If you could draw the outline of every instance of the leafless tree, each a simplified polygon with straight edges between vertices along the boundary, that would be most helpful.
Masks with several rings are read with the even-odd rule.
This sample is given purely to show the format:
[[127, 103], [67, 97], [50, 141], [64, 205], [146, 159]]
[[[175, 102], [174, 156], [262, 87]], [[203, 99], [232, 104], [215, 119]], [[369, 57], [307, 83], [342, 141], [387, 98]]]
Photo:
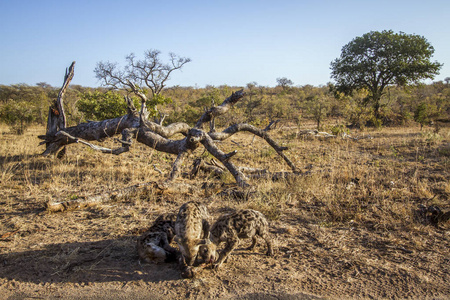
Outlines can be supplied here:
[[[141, 99], [141, 102], [146, 102], [155, 115], [158, 112], [157, 105], [165, 102], [160, 96], [161, 92], [165, 87], [173, 71], [181, 69], [185, 64], [191, 61], [190, 58], [181, 57], [173, 53], [169, 53], [169, 63], [162, 62], [160, 50], [147, 50], [144, 54], [144, 58], [141, 60], [136, 58], [134, 53], [129, 54], [126, 58], [126, 65], [123, 69], [119, 68], [117, 63], [105, 62], [99, 62], [94, 71], [97, 78], [101, 81], [104, 86], [125, 90], [130, 93], [133, 93]], [[151, 98], [148, 100], [146, 89], [151, 90]], [[157, 122], [162, 124], [162, 116]]]

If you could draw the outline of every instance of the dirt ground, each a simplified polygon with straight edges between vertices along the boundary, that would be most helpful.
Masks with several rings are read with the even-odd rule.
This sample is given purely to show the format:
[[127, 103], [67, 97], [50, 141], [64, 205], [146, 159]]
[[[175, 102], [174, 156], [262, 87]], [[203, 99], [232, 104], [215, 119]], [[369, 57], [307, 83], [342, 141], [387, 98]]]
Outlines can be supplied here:
[[[276, 254], [272, 257], [265, 256], [265, 245], [261, 240], [253, 253], [245, 249], [251, 242], [244, 240], [219, 271], [203, 268], [194, 279], [182, 279], [176, 263], [154, 264], [140, 262], [135, 249], [137, 236], [161, 213], [176, 212], [183, 203], [194, 198], [205, 203], [214, 219], [228, 210], [246, 207], [257, 208], [258, 200], [234, 199], [204, 192], [198, 183], [198, 190], [187, 195], [161, 194], [150, 191], [133, 199], [125, 199], [88, 208], [57, 213], [48, 213], [43, 204], [58, 193], [65, 193], [66, 200], [72, 198], [73, 191], [85, 189], [86, 180], [95, 182], [95, 174], [90, 171], [82, 176], [92, 176], [78, 182], [80, 174], [67, 175], [66, 181], [56, 189], [49, 183], [55, 183], [54, 173], [45, 168], [56, 168], [50, 158], [23, 157], [2, 153], [2, 198], [0, 202], [0, 298], [7, 299], [293, 299], [450, 299], [450, 234], [448, 222], [437, 227], [411, 222], [391, 226], [383, 219], [381, 202], [371, 208], [371, 217], [333, 222], [315, 213], [326, 202], [304, 200], [295, 185], [305, 182], [277, 183], [282, 206], [276, 206], [276, 216], [268, 216]], [[368, 140], [365, 146], [358, 145], [349, 150], [349, 143], [332, 144], [333, 153], [348, 151], [359, 152], [365, 155], [382, 157], [390, 148]], [[447, 187], [437, 196], [448, 210], [448, 152], [445, 163], [427, 164], [437, 175], [434, 181]], [[91, 168], [102, 163], [90, 158], [84, 163]], [[443, 139], [435, 147], [448, 147], [448, 140]], [[304, 166], [309, 164], [307, 157], [300, 157]], [[69, 150], [67, 155], [75, 157], [76, 150]], [[321, 179], [326, 180], [328, 175], [318, 172]], [[401, 152], [402, 143], [398, 143], [397, 152]], [[399, 213], [397, 218], [411, 218]], [[402, 162], [407, 173], [407, 161]], [[377, 192], [387, 192], [388, 186]], [[311, 159], [311, 163], [321, 166], [318, 162]], [[99, 155], [104, 161], [111, 158]], [[359, 160], [353, 162], [365, 167]], [[6, 165], [21, 164], [15, 168]], [[420, 197], [414, 205], [423, 202]], [[265, 213], [273, 211], [266, 208]], [[296, 192], [288, 193], [291, 188]]]

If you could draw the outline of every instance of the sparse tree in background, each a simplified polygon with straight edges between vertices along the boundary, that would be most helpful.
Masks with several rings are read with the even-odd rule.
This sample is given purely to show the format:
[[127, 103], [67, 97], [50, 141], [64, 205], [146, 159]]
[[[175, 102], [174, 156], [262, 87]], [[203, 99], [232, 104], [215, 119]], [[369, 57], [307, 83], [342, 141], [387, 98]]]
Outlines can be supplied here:
[[248, 90], [247, 95], [249, 99], [249, 102], [252, 102], [252, 99], [255, 94], [256, 94], [256, 90], [258, 86], [257, 82], [253, 81], [254, 82], [247, 83], [246, 87], [247, 87]]
[[[181, 57], [173, 53], [169, 53], [169, 63], [164, 63], [161, 59], [159, 50], [147, 50], [144, 55], [144, 59], [140, 60], [132, 53], [126, 56], [126, 66], [122, 69], [118, 68], [117, 63], [105, 62], [99, 62], [94, 71], [98, 79], [101, 80], [103, 85], [117, 89], [122, 89], [139, 97], [149, 110], [150, 115], [156, 116], [158, 112], [157, 106], [166, 103], [171, 102], [171, 98], [165, 98], [161, 93], [165, 87], [173, 71], [181, 69], [187, 63], [191, 61], [189, 58]], [[161, 114], [157, 123], [161, 124], [164, 118]], [[151, 93], [150, 99], [147, 96], [147, 88]]]
[[437, 110], [436, 106], [425, 102], [421, 102], [417, 107], [414, 113], [414, 120], [420, 124], [420, 130], [422, 130], [424, 125], [429, 125], [431, 122], [433, 117], [437, 114]]
[[308, 112], [315, 121], [317, 125], [317, 130], [321, 130], [321, 125], [323, 121], [326, 117], [330, 110], [331, 104], [330, 98], [325, 95], [318, 95], [308, 99], [306, 104]]
[[387, 86], [394, 85], [404, 86], [425, 79], [433, 79], [438, 74], [442, 64], [430, 60], [435, 50], [428, 41], [422, 36], [403, 33], [395, 33], [390, 30], [381, 32], [372, 31], [354, 39], [343, 47], [341, 56], [331, 63], [331, 76], [336, 82], [336, 90], [349, 95], [355, 90], [366, 89], [369, 93], [365, 102], [372, 105], [376, 119], [381, 119], [381, 100]]
[[446, 82], [447, 86], [449, 85], [450, 81], [450, 77], [447, 77], [443, 80]]
[[251, 123], [252, 123], [257, 119], [254, 113], [255, 109], [261, 105], [262, 103], [262, 97], [258, 95], [258, 91], [257, 93], [258, 86], [257, 82], [252, 81], [254, 82], [251, 82], [246, 85], [248, 90], [247, 95], [247, 101], [244, 103], [246, 104], [242, 103], [240, 104], [245, 106], [244, 110], [244, 114], [247, 121]]
[[285, 90], [292, 86], [293, 84], [292, 80], [289, 79], [285, 77], [281, 77], [276, 79], [278, 87], [279, 86], [280, 86]]

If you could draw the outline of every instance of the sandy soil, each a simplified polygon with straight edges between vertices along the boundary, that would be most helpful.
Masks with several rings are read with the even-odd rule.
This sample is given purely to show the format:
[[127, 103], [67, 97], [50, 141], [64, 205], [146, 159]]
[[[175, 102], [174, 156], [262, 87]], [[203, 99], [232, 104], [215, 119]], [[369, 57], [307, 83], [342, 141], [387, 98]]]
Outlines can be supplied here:
[[[23, 218], [22, 229], [3, 235], [0, 244], [1, 250], [0, 289], [3, 299], [56, 298], [174, 299], [262, 299], [383, 298], [445, 299], [450, 295], [449, 252], [449, 230], [437, 229], [417, 238], [421, 242], [419, 251], [418, 243], [398, 233], [381, 232], [353, 227], [331, 228], [310, 224], [293, 210], [284, 212], [280, 219], [271, 223], [277, 251], [274, 257], [263, 256], [265, 244], [260, 242], [254, 253], [242, 249], [250, 242], [245, 240], [218, 272], [207, 268], [201, 271], [195, 279], [182, 279], [177, 265], [173, 263], [155, 265], [140, 263], [135, 251], [136, 229], [127, 235], [117, 236], [113, 230], [109, 231], [104, 228], [105, 222], [122, 214], [123, 222], [115, 226], [133, 227], [133, 221], [127, 212], [133, 204], [124, 202], [115, 206], [56, 214], [49, 214], [40, 210], [35, 204], [23, 202], [15, 205], [16, 210], [9, 213], [14, 219]], [[154, 211], [173, 211], [177, 209], [179, 202], [152, 207]], [[211, 209], [217, 217], [221, 208]]]

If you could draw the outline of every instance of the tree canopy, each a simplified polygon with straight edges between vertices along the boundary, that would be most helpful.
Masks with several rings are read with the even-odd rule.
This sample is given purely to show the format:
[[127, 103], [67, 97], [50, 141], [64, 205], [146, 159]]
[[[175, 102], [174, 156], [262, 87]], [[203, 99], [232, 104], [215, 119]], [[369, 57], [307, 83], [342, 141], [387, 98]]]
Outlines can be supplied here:
[[285, 77], [281, 77], [276, 79], [278, 86], [280, 86], [284, 89], [285, 89], [293, 85], [294, 84], [293, 81]]
[[340, 57], [331, 62], [331, 76], [336, 82], [336, 90], [345, 94], [349, 94], [356, 90], [367, 89], [368, 95], [366, 103], [373, 103], [375, 117], [380, 118], [380, 101], [387, 86], [395, 84], [401, 86], [419, 82], [424, 79], [433, 79], [438, 74], [442, 64], [430, 61], [435, 50], [428, 41], [422, 36], [400, 32], [395, 34], [392, 30], [379, 32], [372, 31], [354, 39], [343, 47]]

